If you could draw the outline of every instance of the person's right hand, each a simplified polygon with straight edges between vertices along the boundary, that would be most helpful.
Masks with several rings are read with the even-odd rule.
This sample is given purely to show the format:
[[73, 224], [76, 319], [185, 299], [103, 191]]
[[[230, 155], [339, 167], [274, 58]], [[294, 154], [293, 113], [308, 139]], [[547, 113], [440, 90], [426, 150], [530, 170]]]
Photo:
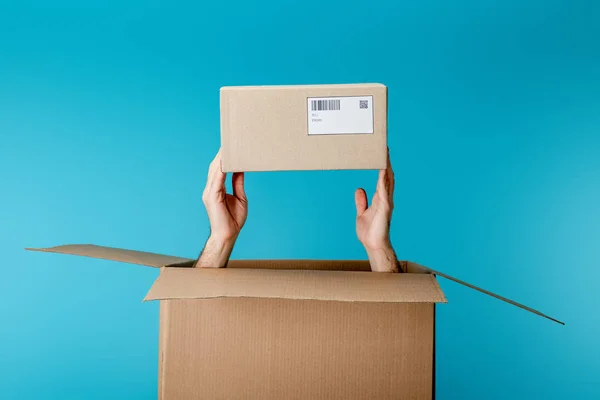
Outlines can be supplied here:
[[221, 150], [210, 164], [207, 181], [202, 197], [210, 223], [210, 236], [198, 261], [198, 267], [225, 267], [237, 238], [246, 221], [248, 214], [248, 203], [244, 189], [244, 172], [232, 173], [232, 180], [233, 194], [226, 193], [225, 180], [227, 175], [221, 171]]

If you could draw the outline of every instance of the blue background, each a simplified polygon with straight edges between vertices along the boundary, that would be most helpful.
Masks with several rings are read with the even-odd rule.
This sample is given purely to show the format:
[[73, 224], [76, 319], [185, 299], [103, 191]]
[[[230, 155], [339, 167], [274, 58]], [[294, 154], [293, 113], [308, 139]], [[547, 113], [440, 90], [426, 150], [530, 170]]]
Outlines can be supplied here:
[[[567, 322], [564, 327], [441, 279], [450, 304], [438, 306], [437, 375], [438, 399], [600, 398], [600, 315], [598, 305], [600, 234], [600, 3], [593, 1], [355, 1], [187, 2], [177, 1], [61, 2], [24, 1], [0, 4], [0, 239], [1, 263], [0, 392], [4, 399], [147, 399], [156, 398], [158, 304], [141, 302], [158, 273], [150, 268], [75, 257], [24, 252], [23, 248], [73, 243], [90, 243], [196, 257], [208, 234], [208, 223], [201, 199], [207, 168], [219, 146], [218, 88], [223, 85], [379, 82], [389, 85], [389, 142], [397, 183], [392, 239], [400, 258], [414, 260], [522, 302]], [[365, 258], [354, 232], [353, 190], [362, 185], [371, 194], [377, 181], [375, 171], [249, 173], [246, 178], [251, 213], [232, 258]]]

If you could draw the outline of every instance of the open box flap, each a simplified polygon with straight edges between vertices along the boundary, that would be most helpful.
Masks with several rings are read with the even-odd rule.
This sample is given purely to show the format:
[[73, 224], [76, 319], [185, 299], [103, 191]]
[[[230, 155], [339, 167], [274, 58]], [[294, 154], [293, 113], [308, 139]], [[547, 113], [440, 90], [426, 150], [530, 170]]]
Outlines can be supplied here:
[[186, 262], [192, 260], [185, 258], [159, 254], [141, 251], [137, 251], [89, 244], [71, 244], [45, 248], [27, 248], [24, 250], [66, 254], [75, 255], [121, 262], [141, 265], [159, 268], [168, 265]]
[[437, 275], [460, 284], [469, 288], [480, 292], [525, 310], [563, 325], [565, 325], [564, 323], [539, 311], [522, 304], [516, 302], [512, 300], [476, 286], [438, 271], [426, 267], [413, 262], [403, 262], [405, 266], [405, 272], [412, 274], [432, 274]]
[[187, 299], [200, 299], [226, 297], [241, 297], [324, 300], [337, 301], [419, 303], [447, 303], [446, 299], [433, 275], [429, 274], [401, 274], [348, 271], [223, 268], [181, 268], [173, 267], [163, 269], [144, 300]]
[[[263, 269], [294, 270], [319, 270], [342, 271], [360, 271], [367, 272], [371, 271], [370, 263], [366, 260], [329, 260], [307, 259], [233, 259], [228, 261], [226, 268]], [[196, 260], [185, 261], [185, 262], [168, 265], [167, 267], [189, 268], [194, 267]]]
[[[45, 248], [27, 248], [25, 250], [59, 253], [83, 256], [149, 266], [158, 268], [167, 266], [172, 267], [188, 268], [194, 265], [194, 259], [165, 255], [154, 253], [87, 244], [72, 244]], [[311, 270], [358, 271], [370, 271], [369, 261], [363, 260], [301, 260], [230, 260], [227, 270], [242, 269], [255, 269], [294, 270], [302, 269]], [[563, 325], [565, 323], [529, 307], [456, 278], [410, 261], [399, 261], [400, 269], [409, 275], [418, 274], [431, 274], [440, 276], [525, 310]]]

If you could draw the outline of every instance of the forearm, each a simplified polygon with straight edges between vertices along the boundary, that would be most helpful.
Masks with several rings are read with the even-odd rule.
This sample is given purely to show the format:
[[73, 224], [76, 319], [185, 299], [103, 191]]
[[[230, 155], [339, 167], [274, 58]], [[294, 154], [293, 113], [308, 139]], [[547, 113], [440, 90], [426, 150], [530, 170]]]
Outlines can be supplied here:
[[399, 270], [397, 257], [391, 245], [382, 249], [372, 250], [367, 249], [367, 253], [368, 257], [371, 267], [372, 271], [377, 272], [390, 272], [397, 273]]
[[204, 248], [194, 266], [194, 267], [207, 268], [221, 268], [226, 267], [234, 245], [235, 239], [228, 241], [224, 241], [213, 238], [215, 237], [210, 236], [207, 241]]

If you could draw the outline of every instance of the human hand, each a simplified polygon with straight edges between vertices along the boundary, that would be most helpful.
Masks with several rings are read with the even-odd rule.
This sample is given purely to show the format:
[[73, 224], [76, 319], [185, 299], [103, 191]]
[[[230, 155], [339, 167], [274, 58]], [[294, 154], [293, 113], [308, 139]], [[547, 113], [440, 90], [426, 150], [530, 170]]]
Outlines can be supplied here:
[[370, 208], [365, 190], [361, 188], [357, 189], [355, 193], [355, 200], [357, 213], [356, 228], [357, 237], [365, 248], [373, 271], [382, 272], [398, 272], [396, 256], [391, 244], [389, 236], [390, 226], [394, 204], [393, 199], [395, 181], [388, 150], [387, 162], [387, 166], [385, 170], [380, 170], [376, 189]]
[[206, 185], [202, 197], [210, 223], [210, 235], [197, 263], [201, 267], [225, 267], [237, 238], [246, 221], [248, 214], [248, 203], [244, 189], [244, 172], [232, 173], [232, 180], [233, 194], [227, 194], [225, 185], [226, 175], [221, 169], [221, 150], [210, 164]]

